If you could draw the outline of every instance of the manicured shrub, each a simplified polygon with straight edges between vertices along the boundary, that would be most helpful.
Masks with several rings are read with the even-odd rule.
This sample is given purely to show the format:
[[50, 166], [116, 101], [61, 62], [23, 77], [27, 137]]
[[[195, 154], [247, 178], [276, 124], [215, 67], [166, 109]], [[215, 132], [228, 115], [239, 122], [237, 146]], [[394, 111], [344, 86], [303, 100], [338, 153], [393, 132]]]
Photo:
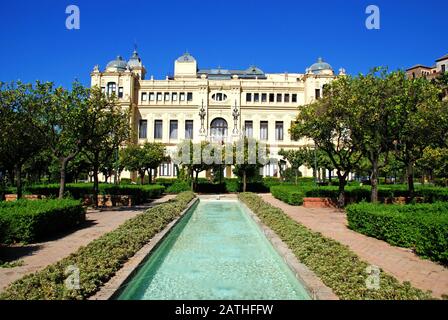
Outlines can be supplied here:
[[340, 299], [389, 299], [393, 300], [406, 299], [430, 299], [431, 295], [413, 287], [408, 283], [401, 284], [393, 277], [381, 270], [380, 275], [380, 288], [376, 290], [371, 290], [366, 287], [366, 280], [369, 275], [365, 269], [370, 265], [361, 260], [346, 246], [310, 230], [292, 219], [281, 210], [265, 202], [255, 194], [241, 193], [239, 197], [255, 214], [285, 242], [299, 260], [311, 269], [327, 286], [331, 288]]
[[175, 178], [158, 178], [154, 181], [158, 184], [162, 185], [166, 188], [167, 188], [179, 181], [180, 181], [179, 179]]
[[226, 178], [225, 181], [225, 185], [226, 191], [231, 193], [235, 193], [240, 191], [240, 184], [237, 178]]
[[349, 228], [366, 235], [383, 240], [393, 245], [402, 247], [411, 248], [419, 255], [446, 264], [448, 263], [448, 203], [423, 204], [407, 205], [379, 205], [364, 203], [351, 205], [346, 208]]
[[[99, 184], [99, 193], [105, 195], [128, 195], [132, 197], [134, 204], [141, 204], [159, 196], [163, 193], [164, 187], [160, 185], [131, 185]], [[83, 199], [84, 197], [93, 193], [93, 183], [79, 183], [77, 184], [67, 184], [66, 191], [75, 199]], [[59, 184], [49, 184], [45, 185], [35, 185], [27, 187], [27, 191], [33, 194], [43, 195], [49, 197], [57, 197], [59, 193]]]
[[297, 188], [297, 186], [293, 185], [282, 185], [278, 186], [273, 186], [269, 189], [274, 197], [282, 201], [291, 205], [299, 206], [303, 204], [304, 193]]
[[[104, 235], [88, 244], [69, 256], [35, 273], [27, 275], [9, 285], [0, 295], [0, 299], [23, 300], [38, 300], [86, 299], [96, 293], [123, 265], [129, 259], [180, 214], [194, 197], [193, 192], [186, 192], [180, 194], [172, 201], [156, 206], [129, 220], [115, 230]], [[80, 289], [72, 290], [66, 287], [65, 282], [67, 278], [66, 270], [70, 265], [79, 268], [80, 282]]]
[[173, 194], [177, 194], [182, 192], [189, 191], [191, 190], [191, 186], [189, 182], [187, 181], [177, 180], [166, 188], [166, 193]]
[[80, 202], [80, 201], [64, 199], [65, 200], [40, 200], [36, 201], [22, 200], [11, 202], [0, 202], [0, 243], [8, 244], [18, 242], [29, 243], [55, 234], [73, 227], [77, 225], [85, 220], [85, 211]]

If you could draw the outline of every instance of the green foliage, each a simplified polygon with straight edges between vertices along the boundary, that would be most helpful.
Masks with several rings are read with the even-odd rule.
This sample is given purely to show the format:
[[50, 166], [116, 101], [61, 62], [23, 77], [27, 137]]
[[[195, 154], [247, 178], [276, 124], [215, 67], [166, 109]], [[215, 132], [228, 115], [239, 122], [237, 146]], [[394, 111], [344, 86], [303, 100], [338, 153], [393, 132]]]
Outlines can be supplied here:
[[10, 244], [16, 242], [30, 243], [55, 234], [68, 229], [77, 225], [85, 220], [85, 212], [79, 201], [65, 199], [61, 200], [40, 200], [36, 201], [22, 200], [11, 202], [0, 202], [0, 243]]
[[331, 288], [340, 299], [378, 299], [382, 300], [419, 299], [431, 299], [430, 293], [425, 293], [418, 289], [411, 287], [409, 283], [400, 284], [395, 278], [381, 270], [380, 277], [380, 287], [377, 291], [368, 289], [365, 282], [368, 276], [366, 269], [369, 265], [360, 259], [347, 247], [331, 239], [324, 237], [319, 233], [310, 230], [286, 215], [283, 211], [268, 204], [254, 194], [243, 193], [238, 196], [255, 214], [285, 242], [299, 260], [312, 270], [327, 286]]
[[171, 194], [177, 194], [183, 192], [188, 191], [191, 189], [190, 185], [188, 181], [176, 180], [174, 182], [169, 185], [166, 189], [166, 193]]
[[[293, 199], [299, 199], [299, 195], [305, 197], [330, 198], [334, 200], [338, 198], [340, 189], [336, 186], [327, 186], [315, 187], [314, 183], [304, 183], [299, 186], [284, 184], [274, 187], [270, 190], [274, 197], [287, 203], [293, 205], [302, 205], [300, 201]], [[448, 202], [448, 188], [423, 186], [416, 189], [413, 195], [418, 198], [422, 198], [418, 201], [429, 203], [440, 201]], [[360, 187], [357, 183], [353, 183], [345, 188], [345, 194], [346, 202], [355, 203], [371, 200], [371, 186], [364, 186]], [[391, 200], [397, 197], [410, 197], [410, 193], [406, 185], [380, 185], [378, 192], [379, 198], [385, 200]]]
[[[86, 299], [94, 294], [122, 267], [124, 263], [153, 238], [157, 233], [161, 231], [183, 211], [195, 195], [190, 192], [186, 192], [179, 195], [172, 201], [156, 206], [137, 216], [127, 221], [115, 230], [104, 235], [88, 244], [69, 256], [35, 273], [25, 276], [9, 285], [0, 295], [0, 299], [17, 300], [53, 300], [74, 299], [79, 300]], [[80, 290], [71, 290], [67, 288], [64, 281], [67, 277], [65, 271], [68, 266], [76, 266], [80, 272]]]
[[289, 185], [283, 185], [279, 186], [273, 186], [269, 189], [274, 197], [282, 201], [291, 205], [299, 206], [303, 204], [304, 192], [299, 190], [296, 185], [287, 186]]
[[351, 205], [346, 208], [349, 228], [364, 234], [387, 242], [396, 246], [405, 247], [414, 249], [417, 254], [427, 258], [447, 264], [448, 262], [448, 203], [423, 204], [411, 205], [379, 205], [364, 203]]
[[[140, 204], [159, 196], [164, 192], [164, 186], [158, 185], [134, 185], [122, 184], [118, 185], [112, 184], [99, 184], [99, 193], [105, 195], [128, 195], [132, 197], [135, 204]], [[74, 199], [82, 199], [88, 195], [92, 195], [94, 187], [93, 183], [79, 183], [77, 184], [67, 184], [66, 189]], [[59, 190], [59, 184], [50, 184], [46, 185], [36, 185], [28, 186], [26, 190], [32, 194], [43, 195], [49, 197], [57, 197]]]

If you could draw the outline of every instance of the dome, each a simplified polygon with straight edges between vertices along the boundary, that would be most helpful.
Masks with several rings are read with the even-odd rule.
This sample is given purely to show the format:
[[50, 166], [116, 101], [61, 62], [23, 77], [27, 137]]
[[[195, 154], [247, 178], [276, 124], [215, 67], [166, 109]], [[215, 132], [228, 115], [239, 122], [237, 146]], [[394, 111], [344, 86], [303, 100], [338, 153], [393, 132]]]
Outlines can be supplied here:
[[121, 56], [117, 56], [117, 58], [116, 59], [109, 62], [106, 67], [106, 71], [115, 72], [125, 71], [127, 67], [127, 63], [126, 62]]
[[178, 62], [196, 62], [195, 58], [192, 56], [187, 52], [182, 55], [182, 56], [177, 59]]
[[247, 74], [258, 74], [262, 75], [265, 73], [262, 70], [255, 66], [250, 66], [246, 71]]
[[138, 53], [135, 49], [132, 56], [129, 60], [127, 64], [131, 69], [135, 67], [142, 67], [142, 61], [138, 54]]
[[309, 71], [312, 73], [317, 74], [326, 73], [330, 72], [333, 73], [333, 70], [330, 64], [326, 63], [322, 58], [318, 58], [317, 62], [310, 66]]

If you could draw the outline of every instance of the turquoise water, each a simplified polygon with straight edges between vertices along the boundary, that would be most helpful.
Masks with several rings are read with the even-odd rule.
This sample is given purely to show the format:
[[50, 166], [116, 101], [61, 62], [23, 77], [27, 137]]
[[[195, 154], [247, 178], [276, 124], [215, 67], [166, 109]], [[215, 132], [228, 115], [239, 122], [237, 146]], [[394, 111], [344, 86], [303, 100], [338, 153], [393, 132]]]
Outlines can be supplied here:
[[191, 300], [202, 300], [206, 299], [219, 300], [225, 299], [246, 300], [258, 299], [273, 300], [297, 300], [310, 299], [309, 295], [283, 260], [275, 250], [257, 225], [237, 201], [220, 201], [201, 200], [197, 207], [186, 214], [172, 230], [132, 279], [116, 298], [122, 300], [176, 300], [180, 299]]

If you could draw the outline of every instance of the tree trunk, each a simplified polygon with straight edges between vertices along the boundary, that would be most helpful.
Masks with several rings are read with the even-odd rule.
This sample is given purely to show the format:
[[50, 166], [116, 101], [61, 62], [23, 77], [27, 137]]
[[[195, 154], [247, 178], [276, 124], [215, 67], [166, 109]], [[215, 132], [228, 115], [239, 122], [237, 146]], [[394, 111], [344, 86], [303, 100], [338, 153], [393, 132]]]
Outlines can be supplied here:
[[413, 162], [410, 162], [407, 167], [407, 173], [408, 187], [409, 195], [412, 199], [414, 196], [414, 190], [415, 192], [414, 183], [414, 169]]
[[150, 178], [148, 178], [150, 185], [153, 181], [152, 176], [152, 169], [148, 169], [148, 177]]
[[96, 209], [98, 207], [98, 203], [99, 185], [98, 177], [99, 167], [99, 154], [95, 154], [94, 156], [93, 173], [94, 184], [93, 193], [93, 204]]
[[194, 186], [197, 191], [198, 179], [199, 171], [196, 171], [195, 174], [195, 185]]
[[22, 166], [21, 164], [17, 164], [16, 167], [16, 179], [17, 196], [17, 200], [21, 199], [22, 197]]
[[61, 159], [61, 161], [60, 166], [61, 164], [60, 171], [60, 182], [59, 195], [59, 199], [62, 199], [64, 196], [66, 184], [66, 169], [68, 161], [67, 157], [63, 159]]
[[194, 191], [194, 182], [193, 169], [190, 169], [191, 185], [191, 191]]
[[346, 174], [342, 175], [338, 174], [339, 181], [338, 198], [338, 206], [339, 208], [343, 208], [345, 205], [345, 187], [347, 182], [346, 179]]
[[298, 185], [298, 173], [299, 169], [296, 169], [295, 172], [295, 185]]
[[329, 173], [329, 181], [331, 185], [332, 179], [332, 173], [330, 169], [328, 169]]
[[371, 181], [371, 202], [373, 203], [377, 203], [378, 201], [378, 170], [379, 172], [378, 165], [378, 160], [376, 159], [371, 160], [370, 159], [372, 166]]
[[247, 184], [247, 178], [246, 171], [243, 171], [243, 192], [246, 192]]
[[143, 170], [140, 174], [141, 184], [141, 185], [145, 185], [144, 184], [145, 170], [144, 172]]

